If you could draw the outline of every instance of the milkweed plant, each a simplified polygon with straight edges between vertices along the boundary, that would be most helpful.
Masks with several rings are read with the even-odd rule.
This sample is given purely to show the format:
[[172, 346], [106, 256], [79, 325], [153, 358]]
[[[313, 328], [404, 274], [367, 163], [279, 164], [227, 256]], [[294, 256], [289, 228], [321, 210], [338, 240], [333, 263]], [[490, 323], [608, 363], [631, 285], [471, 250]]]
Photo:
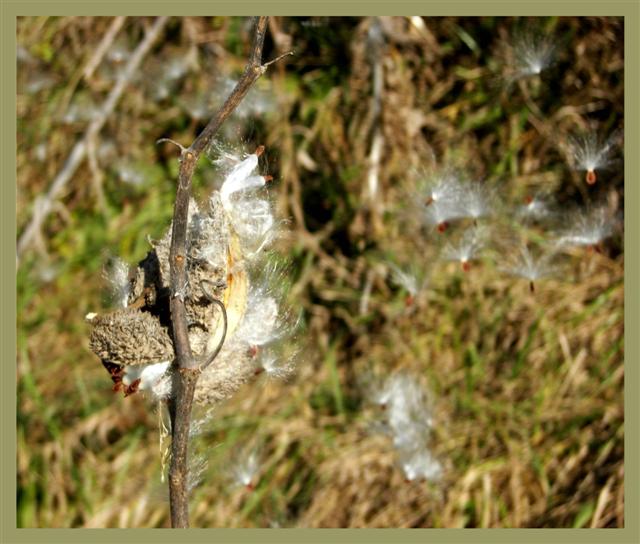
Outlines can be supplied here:
[[[270, 177], [255, 174], [263, 147], [230, 168], [219, 190], [214, 191], [207, 202], [200, 206], [193, 199], [189, 207], [188, 252], [189, 281], [178, 295], [185, 299], [189, 321], [189, 336], [193, 350], [198, 356], [211, 352], [224, 340], [223, 346], [215, 362], [204, 371], [196, 387], [195, 399], [198, 404], [215, 404], [230, 397], [250, 378], [264, 371], [271, 376], [287, 376], [294, 363], [278, 354], [277, 342], [290, 336], [295, 326], [280, 287], [284, 268], [266, 252], [282, 225], [274, 220], [272, 203], [264, 192]], [[115, 389], [130, 395], [138, 391], [146, 391], [161, 401], [171, 394], [169, 367], [175, 356], [168, 323], [169, 273], [169, 249], [172, 232], [170, 227], [160, 240], [151, 242], [152, 249], [131, 273], [123, 261], [116, 259], [107, 275], [118, 309], [106, 314], [88, 313], [87, 320], [92, 326], [90, 346], [111, 374]], [[214, 297], [224, 302], [227, 315], [226, 332], [218, 307], [211, 301]]]
[[[259, 157], [264, 150], [262, 146], [245, 158], [226, 156], [228, 170], [219, 190], [214, 190], [208, 200], [200, 205], [193, 199], [189, 206], [188, 247], [187, 265], [189, 272], [188, 281], [178, 295], [184, 297], [189, 321], [189, 337], [194, 354], [202, 356], [223, 344], [215, 362], [203, 371], [195, 391], [195, 403], [211, 406], [231, 397], [243, 384], [261, 373], [276, 378], [287, 378], [296, 366], [291, 350], [284, 353], [279, 344], [291, 339], [298, 322], [285, 304], [286, 266], [267, 251], [283, 229], [283, 223], [275, 220], [273, 206], [266, 187], [272, 178], [257, 173]], [[170, 368], [175, 355], [169, 325], [169, 249], [172, 232], [170, 227], [159, 241], [150, 241], [151, 248], [146, 257], [132, 270], [120, 259], [115, 259], [106, 272], [116, 310], [100, 315], [92, 312], [85, 317], [91, 325], [90, 347], [101, 360], [114, 382], [114, 389], [127, 396], [143, 390], [156, 400], [166, 400], [172, 393]], [[215, 298], [223, 302], [227, 316], [226, 331], [218, 306], [211, 301]]]

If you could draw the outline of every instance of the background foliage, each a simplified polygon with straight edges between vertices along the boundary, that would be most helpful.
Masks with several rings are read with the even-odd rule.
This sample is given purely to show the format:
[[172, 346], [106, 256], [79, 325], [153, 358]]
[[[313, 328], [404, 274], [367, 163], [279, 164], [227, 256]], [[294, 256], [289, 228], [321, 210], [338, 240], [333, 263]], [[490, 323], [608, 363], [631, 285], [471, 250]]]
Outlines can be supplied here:
[[[567, 164], [561, 143], [576, 130], [606, 134], [623, 125], [623, 20], [616, 18], [557, 18], [526, 20], [503, 18], [273, 18], [264, 53], [267, 59], [293, 47], [296, 57], [271, 67], [226, 128], [211, 161], [201, 161], [194, 186], [202, 199], [221, 181], [214, 161], [221, 148], [267, 146], [262, 171], [274, 175], [273, 195], [291, 230], [279, 249], [291, 259], [291, 304], [303, 312], [305, 327], [297, 376], [287, 383], [258, 381], [213, 413], [196, 445], [208, 461], [192, 500], [193, 527], [623, 527], [623, 250], [620, 234], [607, 242], [600, 253], [575, 251], [568, 274], [542, 283], [530, 294], [527, 282], [499, 274], [500, 255], [485, 259], [468, 273], [437, 258], [443, 237], [412, 225], [411, 205], [420, 173], [442, 164], [458, 164], [499, 192], [502, 202], [515, 205], [533, 188], [549, 189], [565, 207], [604, 201], [623, 207], [621, 163], [590, 187]], [[84, 314], [108, 308], [100, 277], [106, 260], [115, 254], [134, 264], [148, 251], [147, 237], [159, 238], [170, 222], [177, 169], [176, 148], [153, 143], [164, 136], [186, 144], [192, 141], [246, 62], [250, 31], [245, 18], [174, 18], [98, 137], [95, 168], [84, 162], [42, 229], [42, 236], [18, 267], [18, 525], [24, 527], [163, 527], [169, 524], [166, 485], [162, 480], [159, 415], [140, 394], [125, 399], [111, 392], [109, 377], [89, 349]], [[121, 66], [151, 20], [129, 18], [95, 74], [84, 80], [82, 69], [112, 21], [108, 18], [42, 18], [20, 18], [18, 28], [18, 227], [20, 231], [85, 128], [93, 107], [104, 100]], [[412, 373], [432, 391], [435, 428], [431, 448], [446, 470], [440, 483], [405, 483], [389, 440], [371, 429], [377, 412], [367, 401], [367, 380], [401, 369]], [[515, 37], [527, 26], [551, 37], [556, 48], [555, 63], [535, 80], [506, 85], [503, 75]], [[384, 69], [379, 126], [384, 140], [375, 202], [365, 199], [375, 118], [371, 83], [376, 62]], [[230, 485], [228, 477], [238, 450], [260, 446], [260, 481], [253, 492]], [[391, 281], [389, 262], [428, 271], [429, 284], [411, 308], [405, 305], [406, 292]], [[382, 25], [384, 39], [377, 47], [367, 37], [373, 24]]]

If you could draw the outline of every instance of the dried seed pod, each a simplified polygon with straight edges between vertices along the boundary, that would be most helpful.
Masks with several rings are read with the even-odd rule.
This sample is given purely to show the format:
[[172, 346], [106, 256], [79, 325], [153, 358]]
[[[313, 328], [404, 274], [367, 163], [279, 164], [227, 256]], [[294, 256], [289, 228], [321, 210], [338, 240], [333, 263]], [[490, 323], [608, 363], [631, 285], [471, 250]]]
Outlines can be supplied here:
[[[102, 316], [91, 314], [86, 319], [93, 327], [90, 337], [90, 347], [103, 361], [121, 367], [129, 365], [147, 365], [175, 359], [174, 349], [170, 331], [170, 312], [169, 305], [171, 296], [183, 296], [189, 327], [189, 340], [195, 357], [205, 357], [222, 341], [223, 329], [222, 316], [219, 308], [211, 302], [210, 297], [220, 300], [225, 305], [227, 316], [227, 339], [231, 336], [242, 320], [246, 310], [248, 286], [241, 245], [231, 226], [218, 194], [214, 192], [207, 211], [200, 211], [193, 200], [190, 205], [187, 261], [188, 283], [176, 293], [171, 293], [170, 282], [169, 255], [171, 240], [171, 226], [160, 240], [152, 243], [152, 248], [134, 272], [129, 293], [128, 307]], [[237, 358], [228, 356], [228, 364], [217, 362], [211, 374], [206, 373], [197, 388], [196, 399], [202, 402], [214, 402], [230, 396], [245, 380], [244, 375], [238, 378]], [[130, 387], [124, 392], [135, 393], [135, 387]]]
[[166, 327], [162, 326], [158, 317], [148, 312], [127, 308], [101, 316], [93, 315], [87, 318], [93, 327], [90, 337], [90, 346], [93, 352], [104, 361], [123, 366], [129, 365], [146, 364], [174, 359], [173, 345]]
[[[160, 399], [172, 394], [166, 374], [175, 356], [171, 332], [170, 302], [174, 296], [183, 300], [186, 312], [190, 347], [196, 361], [203, 361], [203, 370], [196, 387], [194, 400], [200, 404], [213, 404], [230, 397], [244, 383], [254, 376], [256, 363], [247, 350], [247, 342], [262, 331], [256, 346], [274, 340], [282, 333], [275, 325], [279, 310], [277, 304], [264, 294], [249, 301], [250, 284], [247, 266], [273, 237], [274, 224], [270, 203], [262, 198], [249, 196], [266, 184], [267, 177], [253, 176], [252, 172], [257, 165], [258, 150], [232, 169], [220, 190], [212, 194], [206, 208], [200, 209], [193, 199], [189, 203], [186, 258], [187, 282], [175, 290], [170, 284], [170, 267], [171, 225], [160, 240], [151, 242], [152, 248], [134, 271], [125, 291], [128, 295], [125, 308], [104, 316], [89, 314], [86, 319], [93, 327], [91, 334], [91, 349], [102, 359], [117, 388], [128, 395], [140, 390], [150, 390]], [[269, 309], [275, 305], [275, 313], [270, 320], [254, 310], [247, 325], [248, 305]], [[211, 364], [204, 365], [210, 354], [216, 353], [223, 341], [222, 349]], [[131, 369], [127, 365], [143, 365]]]
[[197, 384], [194, 396], [194, 401], [199, 404], [204, 405], [216, 404], [230, 397], [245, 383], [254, 377], [255, 364], [251, 357], [245, 352], [235, 349], [232, 345], [230, 349], [225, 347], [214, 361], [201, 375]]
[[[230, 397], [253, 376], [254, 365], [250, 358], [240, 350], [235, 349], [233, 343], [225, 346], [212, 364], [204, 370], [198, 381], [193, 400], [199, 404], [215, 404]], [[221, 294], [211, 293], [222, 301], [226, 309], [228, 323], [226, 335], [228, 341], [245, 317], [249, 287], [248, 276], [244, 266], [242, 251], [238, 238], [230, 229], [226, 251], [226, 263], [224, 280], [218, 276], [218, 284], [224, 283]], [[214, 306], [209, 325], [211, 332], [202, 340], [206, 341], [206, 353], [212, 352], [222, 339], [221, 314]], [[212, 198], [212, 210], [218, 207], [219, 200]], [[193, 345], [192, 332], [189, 333]]]
[[[229, 336], [233, 334], [242, 320], [246, 312], [248, 293], [248, 278], [247, 273], [242, 263], [241, 249], [237, 237], [233, 236], [230, 241], [227, 256], [227, 270], [226, 287], [222, 301], [226, 307], [228, 323], [227, 334]], [[214, 349], [221, 339], [218, 333], [211, 336], [208, 347], [208, 351]]]
[[222, 339], [223, 330], [221, 313], [215, 304], [210, 303], [202, 285], [206, 283], [208, 295], [223, 302], [227, 315], [227, 326], [226, 337], [230, 338], [245, 314], [247, 300], [248, 282], [243, 260], [242, 250], [237, 236], [229, 224], [218, 193], [214, 193], [210, 200], [210, 206], [207, 214], [195, 215], [190, 225], [190, 241], [188, 265], [190, 286], [185, 294], [185, 305], [190, 323], [190, 339], [192, 350], [195, 354], [202, 356], [213, 351]]

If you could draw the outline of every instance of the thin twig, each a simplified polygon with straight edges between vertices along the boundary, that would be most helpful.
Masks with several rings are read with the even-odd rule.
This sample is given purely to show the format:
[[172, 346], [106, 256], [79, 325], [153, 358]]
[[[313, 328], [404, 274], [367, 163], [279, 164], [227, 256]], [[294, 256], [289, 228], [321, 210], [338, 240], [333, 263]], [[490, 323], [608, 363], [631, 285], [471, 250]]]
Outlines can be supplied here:
[[115, 17], [100, 43], [86, 65], [83, 71], [83, 76], [86, 80], [90, 80], [94, 72], [102, 60], [105, 54], [112, 44], [116, 36], [124, 24], [126, 18], [124, 15]]
[[[172, 427], [172, 439], [171, 462], [169, 473], [170, 501], [172, 527], [186, 529], [189, 525], [187, 475], [188, 442], [191, 410], [196, 383], [201, 371], [200, 362], [193, 357], [189, 341], [186, 311], [180, 288], [187, 283], [187, 241], [188, 213], [192, 178], [199, 156], [209, 145], [222, 124], [240, 103], [255, 82], [266, 71], [267, 66], [262, 64], [262, 53], [268, 18], [261, 15], [255, 22], [255, 32], [250, 57], [243, 73], [234, 90], [190, 147], [182, 149], [173, 219], [172, 235], [170, 251], [170, 277], [171, 295], [170, 304], [173, 338], [176, 356], [174, 376], [175, 393], [169, 402]], [[214, 352], [214, 359], [222, 344]]]
[[368, 37], [369, 51], [369, 59], [372, 65], [372, 110], [374, 123], [378, 124], [381, 122], [382, 110], [382, 97], [384, 89], [384, 76], [382, 59], [384, 44], [384, 35], [381, 26], [381, 22], [379, 17], [374, 17], [371, 24]]
[[262, 65], [263, 68], [266, 68], [273, 64], [278, 62], [284, 58], [288, 56], [292, 56], [296, 53], [292, 50], [284, 53]]
[[99, 133], [108, 118], [113, 112], [117, 103], [139, 66], [142, 60], [150, 50], [168, 21], [168, 17], [158, 17], [130, 58], [129, 62], [121, 73], [99, 112], [87, 128], [83, 136], [74, 146], [62, 169], [55, 178], [48, 191], [39, 204], [40, 208], [33, 216], [20, 237], [17, 246], [17, 267], [21, 256], [31, 243], [33, 239], [40, 231], [42, 224], [53, 208], [53, 204], [86, 156], [88, 147], [88, 141]]
[[[290, 124], [282, 121], [279, 125], [279, 133], [273, 136], [280, 142], [281, 152], [281, 169], [285, 185], [281, 193], [285, 206], [289, 206], [296, 223], [304, 236], [308, 236], [301, 204], [301, 191], [297, 165], [298, 159], [294, 151], [293, 136]], [[288, 119], [292, 105], [285, 99], [286, 93], [277, 91], [285, 88], [285, 75], [284, 66], [280, 65], [273, 81], [275, 88], [275, 95], [279, 96], [278, 105], [279, 114], [282, 119]], [[272, 17], [269, 21], [271, 33], [278, 51], [283, 51], [289, 48], [291, 40], [289, 36], [284, 34], [280, 31], [277, 17]], [[291, 51], [283, 54], [293, 54]]]
[[88, 162], [92, 175], [91, 179], [94, 192], [98, 207], [99, 210], [104, 211], [106, 207], [106, 201], [102, 185], [103, 175], [102, 171], [98, 163], [97, 154], [97, 135], [94, 135], [87, 140], [87, 156]]
[[369, 55], [372, 66], [372, 88], [372, 115], [373, 135], [368, 160], [369, 166], [367, 176], [366, 198], [371, 212], [371, 219], [374, 235], [380, 230], [381, 207], [378, 195], [379, 189], [380, 167], [384, 142], [384, 137], [382, 127], [382, 97], [384, 90], [384, 76], [382, 58], [384, 41], [380, 18], [374, 17], [372, 21], [372, 26], [369, 32], [368, 41], [370, 45]]

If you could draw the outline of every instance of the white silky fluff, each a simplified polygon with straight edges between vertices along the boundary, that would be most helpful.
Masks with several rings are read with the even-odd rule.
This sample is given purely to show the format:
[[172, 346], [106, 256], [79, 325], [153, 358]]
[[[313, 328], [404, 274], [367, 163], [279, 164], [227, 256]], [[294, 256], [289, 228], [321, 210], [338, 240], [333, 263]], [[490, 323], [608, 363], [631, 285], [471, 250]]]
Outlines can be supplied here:
[[152, 390], [156, 397], [161, 398], [165, 396], [165, 389], [167, 389], [166, 393], [168, 393], [169, 384], [165, 382], [164, 377], [171, 363], [168, 361], [158, 363], [145, 365], [129, 365], [125, 367], [125, 372], [122, 380], [126, 387], [138, 379], [141, 380], [137, 390]]
[[231, 200], [231, 195], [239, 191], [264, 186], [266, 180], [261, 176], [253, 176], [251, 175], [258, 165], [258, 156], [255, 154], [251, 154], [244, 160], [235, 166], [227, 176], [224, 181], [220, 190], [220, 195], [222, 203], [227, 213], [231, 213], [233, 208], [233, 204]]

